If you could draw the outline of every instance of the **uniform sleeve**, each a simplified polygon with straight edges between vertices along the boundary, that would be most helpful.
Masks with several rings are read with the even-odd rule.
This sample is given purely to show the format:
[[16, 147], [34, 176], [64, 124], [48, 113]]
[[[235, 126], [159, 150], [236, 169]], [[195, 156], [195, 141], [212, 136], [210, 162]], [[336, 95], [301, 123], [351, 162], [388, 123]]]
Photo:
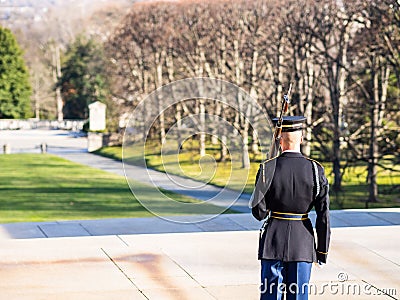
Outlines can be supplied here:
[[252, 213], [255, 218], [260, 221], [266, 218], [268, 211], [265, 199], [265, 192], [263, 192], [263, 189], [262, 184], [263, 186], [262, 177], [262, 171], [263, 165], [261, 164], [256, 176], [255, 184], [255, 188], [253, 194], [252, 202], [251, 205], [252, 209]]
[[326, 177], [324, 173], [324, 169], [321, 167], [319, 167], [320, 175], [319, 177], [320, 181], [320, 193], [316, 196], [315, 205], [315, 209], [317, 217], [316, 220], [317, 246], [316, 253], [317, 251], [317, 259], [322, 262], [326, 263], [330, 240], [330, 230], [329, 207], [329, 185]]

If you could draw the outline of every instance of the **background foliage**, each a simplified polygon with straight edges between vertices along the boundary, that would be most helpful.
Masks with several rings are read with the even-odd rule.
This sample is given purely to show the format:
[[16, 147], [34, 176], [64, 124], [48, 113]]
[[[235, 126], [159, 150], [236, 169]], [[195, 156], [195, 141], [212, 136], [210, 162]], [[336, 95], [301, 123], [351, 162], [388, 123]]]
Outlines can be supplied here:
[[[395, 0], [296, 0], [174, 1], [143, 1], [135, 2], [119, 0], [98, 5], [79, 13], [67, 7], [50, 9], [44, 20], [16, 30], [20, 22], [10, 23], [24, 48], [28, 50], [25, 55], [32, 74], [35, 116], [82, 118], [87, 117], [86, 105], [96, 99], [108, 103], [108, 130], [122, 135], [129, 111], [154, 90], [173, 81], [189, 77], [211, 77], [231, 82], [246, 90], [272, 118], [279, 112], [281, 100], [289, 85], [293, 84], [290, 114], [305, 115], [308, 121], [302, 152], [331, 165], [332, 187], [336, 194], [343, 192], [342, 182], [350, 171], [360, 167], [364, 170], [359, 177], [364, 178], [368, 193], [368, 203], [379, 201], [378, 176], [397, 176], [399, 171], [394, 167], [400, 163], [400, 96], [400, 3]], [[158, 122], [154, 124], [150, 138], [162, 142], [169, 128], [184, 118], [202, 112], [216, 115], [232, 124], [240, 133], [244, 139], [243, 154], [249, 149], [251, 158], [260, 160], [257, 137], [251, 126], [243, 116], [244, 106], [237, 112], [222, 104], [202, 99], [188, 99], [161, 113]], [[200, 155], [205, 154], [207, 144], [218, 150], [220, 161], [229, 161], [229, 155], [221, 142], [200, 134], [194, 137]], [[219, 132], [222, 141], [232, 138], [226, 132]], [[160, 105], [148, 106], [148, 111], [157, 111]]]
[[31, 89], [29, 78], [29, 74], [24, 61], [23, 54], [12, 32], [8, 29], [0, 26], [0, 118], [26, 118], [31, 116], [31, 105], [30, 101]]
[[69, 119], [88, 119], [88, 105], [97, 101], [106, 102], [109, 90], [107, 85], [105, 71], [105, 60], [101, 46], [92, 39], [87, 40], [84, 36], [78, 36], [74, 43], [70, 45], [65, 55], [65, 59], [58, 84], [61, 88], [62, 97], [64, 102], [63, 111], [64, 118]]

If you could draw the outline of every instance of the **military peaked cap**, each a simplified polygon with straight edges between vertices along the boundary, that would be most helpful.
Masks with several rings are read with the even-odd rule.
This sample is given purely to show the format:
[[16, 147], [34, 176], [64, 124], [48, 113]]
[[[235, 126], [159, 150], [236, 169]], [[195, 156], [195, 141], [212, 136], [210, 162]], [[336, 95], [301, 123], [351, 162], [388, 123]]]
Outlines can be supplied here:
[[[291, 132], [303, 129], [306, 119], [304, 116], [285, 116], [283, 117], [282, 128], [282, 132]], [[272, 120], [275, 126], [276, 125], [278, 121], [278, 118], [275, 118], [273, 119]]]

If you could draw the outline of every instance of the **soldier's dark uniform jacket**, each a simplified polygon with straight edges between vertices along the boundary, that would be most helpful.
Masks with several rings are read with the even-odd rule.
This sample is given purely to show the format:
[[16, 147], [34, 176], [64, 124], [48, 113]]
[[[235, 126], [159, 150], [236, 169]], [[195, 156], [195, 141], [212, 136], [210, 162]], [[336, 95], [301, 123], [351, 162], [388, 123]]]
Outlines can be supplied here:
[[[276, 164], [271, 183], [265, 195], [252, 208], [252, 215], [259, 220], [265, 219], [271, 210], [271, 215], [266, 226], [264, 233], [260, 239], [259, 250], [259, 259], [270, 259], [281, 260], [286, 262], [297, 261], [312, 262], [317, 260], [325, 263], [329, 245], [330, 236], [328, 182], [325, 176], [323, 167], [318, 163], [305, 157], [300, 152], [284, 152], [279, 156], [261, 164], [257, 174], [256, 183], [263, 181], [262, 176], [269, 176], [262, 173], [268, 164]], [[317, 243], [315, 243], [313, 227], [311, 221], [306, 215], [313, 207], [317, 213], [316, 226]], [[300, 220], [293, 220], [293, 218], [300, 218]]]

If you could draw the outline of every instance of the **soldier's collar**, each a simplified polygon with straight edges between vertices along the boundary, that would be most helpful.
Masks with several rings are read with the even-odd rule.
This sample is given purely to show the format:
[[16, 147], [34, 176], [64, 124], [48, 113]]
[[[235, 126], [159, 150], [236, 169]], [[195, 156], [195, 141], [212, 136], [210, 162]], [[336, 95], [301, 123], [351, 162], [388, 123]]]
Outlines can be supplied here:
[[285, 153], [302, 153], [300, 151], [294, 150], [286, 150], [282, 152], [282, 154]]
[[294, 151], [296, 152], [292, 151], [285, 151], [279, 156], [286, 157], [303, 157], [302, 153], [300, 152]]

